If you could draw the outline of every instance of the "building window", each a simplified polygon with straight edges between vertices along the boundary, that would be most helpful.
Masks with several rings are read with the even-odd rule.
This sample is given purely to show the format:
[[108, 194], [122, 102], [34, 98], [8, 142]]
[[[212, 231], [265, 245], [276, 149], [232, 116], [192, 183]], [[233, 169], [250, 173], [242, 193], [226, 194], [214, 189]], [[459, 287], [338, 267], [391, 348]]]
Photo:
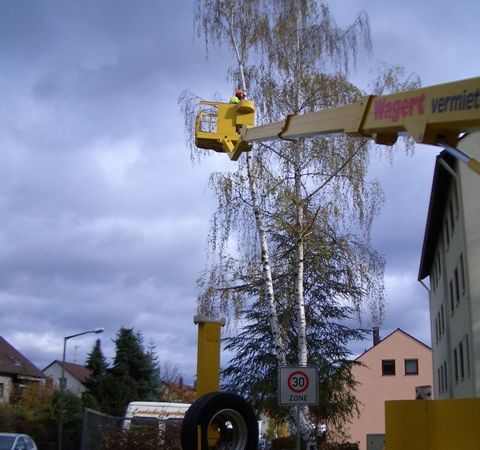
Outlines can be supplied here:
[[456, 267], [454, 271], [454, 277], [455, 289], [456, 303], [458, 307], [458, 305], [460, 301], [460, 290], [459, 281], [458, 268]]
[[456, 184], [453, 184], [453, 198], [455, 213], [455, 217], [458, 218], [459, 212], [459, 198], [457, 186]]
[[3, 399], [4, 395], [4, 383], [0, 382], [0, 399]]
[[405, 359], [405, 375], [418, 375], [419, 371], [418, 370], [418, 359]]
[[382, 375], [395, 375], [395, 360], [382, 360]]
[[440, 335], [442, 335], [445, 331], [445, 325], [444, 312], [444, 308], [442, 303], [440, 313]]
[[453, 351], [454, 367], [454, 378], [456, 385], [458, 382], [458, 355], [456, 347]]
[[470, 364], [469, 345], [469, 337], [467, 333], [465, 336], [464, 342], [465, 340], [465, 352], [466, 366], [466, 370], [467, 376], [470, 376]]
[[462, 343], [462, 340], [459, 344], [459, 358], [460, 372], [460, 376], [461, 380], [463, 380], [465, 375], [464, 354], [463, 341]]
[[448, 362], [444, 361], [443, 366], [444, 375], [445, 391], [449, 390], [448, 389], [447, 369], [447, 363]]
[[449, 283], [450, 307], [451, 309], [451, 314], [455, 313], [454, 312], [455, 304], [454, 296], [453, 283], [451, 280]]
[[438, 318], [440, 313], [438, 313], [436, 318], [435, 319], [435, 340], [436, 344], [438, 344], [439, 338], [439, 322]]
[[465, 274], [464, 261], [463, 254], [460, 254], [460, 277], [462, 293], [463, 295], [465, 292]]
[[455, 226], [455, 222], [454, 215], [453, 206], [451, 202], [449, 205], [450, 222], [451, 224], [451, 233], [453, 237], [453, 235]]
[[447, 217], [444, 223], [445, 236], [447, 248], [448, 249], [450, 241], [449, 228], [448, 219]]

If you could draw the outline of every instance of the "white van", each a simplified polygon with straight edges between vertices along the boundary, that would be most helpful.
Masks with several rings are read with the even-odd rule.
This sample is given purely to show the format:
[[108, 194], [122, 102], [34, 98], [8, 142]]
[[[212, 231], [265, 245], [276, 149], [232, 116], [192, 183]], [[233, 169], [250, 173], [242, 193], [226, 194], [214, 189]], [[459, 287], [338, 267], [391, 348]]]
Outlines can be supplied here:
[[190, 407], [190, 403], [176, 403], [154, 402], [130, 402], [128, 405], [123, 422], [123, 428], [128, 431], [131, 423], [143, 423], [152, 422], [152, 419], [158, 421], [165, 421], [169, 419], [183, 419], [187, 411]]
[[125, 415], [123, 425], [123, 430], [129, 430], [131, 425], [137, 425], [146, 426], [157, 429], [160, 437], [160, 442], [163, 442], [167, 433], [168, 435], [168, 429], [174, 427], [179, 429], [175, 433], [178, 433], [181, 422], [191, 405], [186, 403], [149, 402], [131, 402], [128, 406]]

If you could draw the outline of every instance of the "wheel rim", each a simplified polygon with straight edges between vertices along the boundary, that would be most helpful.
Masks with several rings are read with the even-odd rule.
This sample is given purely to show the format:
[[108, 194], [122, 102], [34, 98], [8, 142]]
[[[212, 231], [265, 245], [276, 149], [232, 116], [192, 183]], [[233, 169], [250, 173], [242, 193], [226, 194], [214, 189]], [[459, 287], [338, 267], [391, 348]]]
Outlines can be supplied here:
[[220, 450], [226, 449], [231, 450], [244, 450], [247, 444], [248, 432], [247, 425], [244, 418], [238, 411], [231, 409], [222, 409], [213, 416], [209, 424], [209, 429], [213, 429], [217, 437], [213, 448]]

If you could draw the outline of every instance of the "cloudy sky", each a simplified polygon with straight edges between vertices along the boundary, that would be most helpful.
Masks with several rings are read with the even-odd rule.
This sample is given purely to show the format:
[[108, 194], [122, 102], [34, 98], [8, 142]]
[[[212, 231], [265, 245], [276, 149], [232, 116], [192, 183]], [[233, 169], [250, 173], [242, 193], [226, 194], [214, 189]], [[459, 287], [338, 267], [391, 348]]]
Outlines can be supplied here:
[[[206, 98], [217, 92], [229, 97], [232, 87], [224, 79], [231, 60], [213, 52], [206, 60], [203, 43], [194, 34], [192, 1], [132, 0], [2, 0], [0, 10], [0, 334], [41, 368], [62, 356], [63, 337], [97, 327], [106, 327], [101, 342], [108, 357], [113, 356], [112, 340], [120, 326], [132, 327], [143, 333], [146, 342], [155, 342], [160, 361], [175, 364], [189, 381], [195, 372], [196, 332], [193, 321], [197, 291], [194, 283], [205, 263], [206, 233], [214, 202], [207, 186], [208, 174], [235, 164], [218, 154], [198, 165], [191, 164], [185, 143], [182, 116], [176, 101], [184, 88]], [[480, 1], [459, 0], [453, 9], [449, 1], [409, 0], [394, 3], [377, 0], [343, 0], [331, 5], [338, 23], [346, 26], [361, 9], [369, 14], [374, 46], [374, 55], [359, 68], [358, 83], [366, 83], [370, 69], [383, 62], [404, 65], [407, 73], [417, 73], [425, 86], [479, 75]], [[374, 229], [373, 244], [387, 259], [386, 283], [387, 307], [382, 336], [400, 327], [425, 342], [430, 343], [427, 292], [416, 282], [436, 148], [418, 146], [414, 157], [398, 156], [392, 165], [384, 161], [374, 163], [371, 173], [382, 181], [387, 201]], [[68, 342], [67, 360], [83, 363], [97, 336], [89, 335]]]

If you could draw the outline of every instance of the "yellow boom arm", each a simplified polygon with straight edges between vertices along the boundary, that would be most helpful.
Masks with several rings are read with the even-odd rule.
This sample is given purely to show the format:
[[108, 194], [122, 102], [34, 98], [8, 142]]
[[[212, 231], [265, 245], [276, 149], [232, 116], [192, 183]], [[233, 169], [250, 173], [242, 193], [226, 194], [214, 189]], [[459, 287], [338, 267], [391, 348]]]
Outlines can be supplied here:
[[[367, 96], [355, 103], [327, 110], [296, 115], [290, 115], [284, 120], [254, 127], [254, 117], [255, 105], [250, 100], [244, 100], [237, 104], [231, 104], [215, 102], [200, 102], [204, 108], [197, 117], [195, 138], [197, 147], [204, 148], [227, 153], [232, 160], [237, 160], [242, 152], [250, 150], [253, 142], [260, 142], [278, 139], [295, 139], [342, 133], [350, 136], [372, 138], [377, 144], [391, 145], [395, 143], [399, 134], [408, 134], [418, 143], [442, 146], [453, 152], [461, 134], [480, 129], [480, 77], [382, 96]], [[480, 173], [480, 163], [465, 155], [455, 155], [464, 160], [474, 170]]]

